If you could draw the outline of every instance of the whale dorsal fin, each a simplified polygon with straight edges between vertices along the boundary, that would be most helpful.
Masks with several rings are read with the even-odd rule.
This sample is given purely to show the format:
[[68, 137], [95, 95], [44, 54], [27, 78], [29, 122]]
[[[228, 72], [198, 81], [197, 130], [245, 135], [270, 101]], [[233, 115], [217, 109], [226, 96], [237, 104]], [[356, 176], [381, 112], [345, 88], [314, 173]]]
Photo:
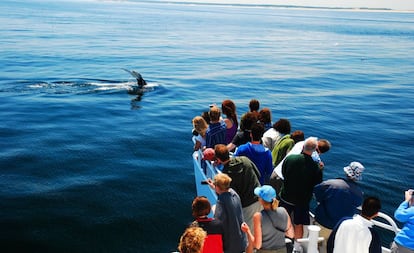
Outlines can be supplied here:
[[133, 70], [131, 71], [127, 69], [123, 68], [121, 68], [125, 71], [129, 73], [138, 80], [137, 81], [138, 86], [142, 88], [145, 84], [146, 86], [146, 81], [143, 79], [141, 74]]

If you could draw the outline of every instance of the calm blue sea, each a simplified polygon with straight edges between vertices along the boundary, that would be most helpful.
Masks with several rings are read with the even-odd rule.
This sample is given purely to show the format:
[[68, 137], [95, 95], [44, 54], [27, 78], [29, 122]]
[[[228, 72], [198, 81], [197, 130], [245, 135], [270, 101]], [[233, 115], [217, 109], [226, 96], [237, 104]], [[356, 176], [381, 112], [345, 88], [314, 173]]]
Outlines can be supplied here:
[[[392, 214], [403, 198], [403, 191], [414, 186], [413, 144], [414, 140], [414, 13], [347, 11], [229, 5], [212, 5], [158, 2], [104, 1], [42, 1], [4, 0], [0, 2], [0, 178], [0, 252], [170, 252], [175, 250], [179, 237], [191, 218], [191, 202], [196, 193], [193, 179], [191, 129], [191, 118], [208, 109], [208, 105], [230, 98], [236, 102], [239, 116], [246, 111], [249, 99], [258, 98], [263, 107], [270, 107], [275, 121], [282, 117], [290, 119], [293, 129], [303, 130], [306, 135], [329, 139], [334, 147], [325, 156], [325, 179], [343, 176], [342, 168], [352, 161], [359, 161], [366, 166], [362, 186], [366, 194], [381, 197], [384, 213]], [[139, 71], [150, 84], [142, 97], [128, 94], [127, 89], [134, 85], [134, 78], [121, 68]]]

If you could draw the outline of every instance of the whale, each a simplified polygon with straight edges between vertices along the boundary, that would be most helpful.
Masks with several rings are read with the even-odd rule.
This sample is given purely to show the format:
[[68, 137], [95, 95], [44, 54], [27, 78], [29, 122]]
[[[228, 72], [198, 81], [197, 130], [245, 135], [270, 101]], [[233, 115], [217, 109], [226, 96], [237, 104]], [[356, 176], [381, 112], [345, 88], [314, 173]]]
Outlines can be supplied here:
[[148, 84], [146, 82], [143, 78], [141, 74], [133, 70], [132, 71], [124, 68], [122, 68], [123, 70], [127, 72], [135, 78], [136, 78], [137, 82], [138, 89], [143, 89], [144, 86]]

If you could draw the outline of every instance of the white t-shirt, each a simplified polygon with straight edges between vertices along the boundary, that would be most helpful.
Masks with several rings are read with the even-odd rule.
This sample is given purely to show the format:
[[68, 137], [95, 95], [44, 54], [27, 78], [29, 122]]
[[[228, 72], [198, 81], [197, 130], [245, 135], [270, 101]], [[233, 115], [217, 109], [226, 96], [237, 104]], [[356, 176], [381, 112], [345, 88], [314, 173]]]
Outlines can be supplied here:
[[277, 142], [281, 139], [282, 135], [272, 127], [263, 134], [262, 140], [262, 144], [271, 151], [272, 151]]
[[206, 147], [206, 142], [205, 138], [204, 138], [199, 134], [200, 135], [195, 136], [195, 140], [200, 142], [201, 143], [201, 147], [202, 149], [205, 145]]

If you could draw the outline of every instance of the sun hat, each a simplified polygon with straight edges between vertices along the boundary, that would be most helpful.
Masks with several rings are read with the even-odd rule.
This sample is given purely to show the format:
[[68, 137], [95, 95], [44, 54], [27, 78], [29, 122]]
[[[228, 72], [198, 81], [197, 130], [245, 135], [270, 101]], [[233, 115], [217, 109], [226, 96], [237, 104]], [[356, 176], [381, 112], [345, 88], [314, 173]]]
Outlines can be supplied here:
[[351, 162], [348, 166], [344, 167], [344, 171], [347, 175], [349, 177], [354, 180], [361, 180], [362, 178], [362, 173], [365, 168], [364, 167], [361, 163], [354, 161], [355, 162]]
[[203, 158], [204, 160], [213, 161], [215, 157], [215, 152], [213, 148], [208, 148], [204, 150], [203, 153]]
[[254, 194], [261, 198], [265, 201], [270, 203], [273, 202], [273, 199], [276, 198], [276, 192], [275, 190], [272, 186], [268, 185], [264, 185], [260, 187], [256, 187], [254, 190]]

